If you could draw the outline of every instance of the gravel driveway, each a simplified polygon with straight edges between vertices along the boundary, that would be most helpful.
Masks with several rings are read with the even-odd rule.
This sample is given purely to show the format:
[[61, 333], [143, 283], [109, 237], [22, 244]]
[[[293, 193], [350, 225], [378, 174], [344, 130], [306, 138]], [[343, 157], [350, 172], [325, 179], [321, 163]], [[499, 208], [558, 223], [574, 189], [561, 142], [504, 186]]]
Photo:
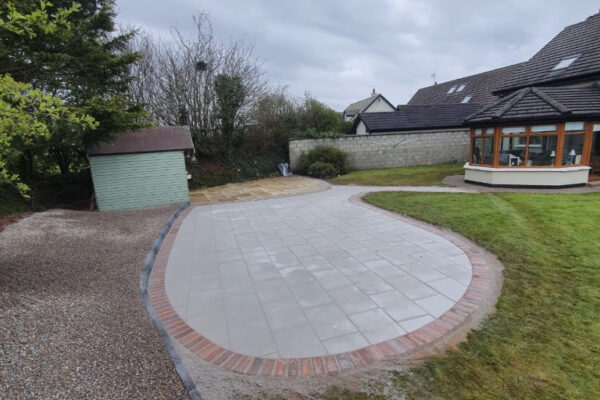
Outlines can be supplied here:
[[156, 209], [128, 212], [98, 213], [58, 210], [35, 214], [5, 229], [0, 235], [0, 388], [0, 399], [42, 398], [145, 399], [186, 399], [183, 387], [164, 348], [163, 344], [146, 313], [139, 294], [139, 275], [144, 258], [158, 231], [175, 208]]

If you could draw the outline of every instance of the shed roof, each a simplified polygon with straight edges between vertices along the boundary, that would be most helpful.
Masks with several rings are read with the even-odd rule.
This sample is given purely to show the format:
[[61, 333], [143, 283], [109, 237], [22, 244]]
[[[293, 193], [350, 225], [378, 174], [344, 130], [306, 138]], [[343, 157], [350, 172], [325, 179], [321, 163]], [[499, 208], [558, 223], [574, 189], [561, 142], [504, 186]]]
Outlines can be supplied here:
[[472, 124], [493, 122], [497, 123], [542, 120], [557, 120], [577, 119], [585, 117], [600, 117], [600, 85], [596, 83], [577, 86], [545, 87], [529, 87], [521, 89], [468, 117], [466, 122]]
[[88, 156], [139, 153], [157, 152], [183, 150], [190, 150], [194, 148], [190, 132], [188, 126], [161, 126], [118, 135], [108, 142], [102, 142], [88, 148]]
[[400, 106], [398, 110], [394, 112], [361, 113], [356, 119], [353, 128], [353, 132], [361, 120], [365, 125], [367, 132], [376, 133], [404, 131], [420, 129], [459, 128], [464, 124], [465, 118], [481, 108], [481, 106], [476, 104], [444, 104], [440, 105], [410, 105]]
[[386, 102], [393, 108], [395, 108], [383, 95], [378, 93], [374, 93], [369, 97], [356, 102], [349, 105], [344, 111], [345, 115], [352, 116], [357, 115], [370, 106], [376, 99], [381, 98]]
[[[592, 75], [600, 75], [600, 14], [594, 14], [583, 21], [566, 27], [529, 60], [521, 64], [517, 69], [497, 92], [505, 92], [527, 86], [540, 85], [546, 85], [556, 82], [577, 79]], [[565, 68], [554, 69], [561, 60], [574, 56], [578, 56], [573, 63]]]

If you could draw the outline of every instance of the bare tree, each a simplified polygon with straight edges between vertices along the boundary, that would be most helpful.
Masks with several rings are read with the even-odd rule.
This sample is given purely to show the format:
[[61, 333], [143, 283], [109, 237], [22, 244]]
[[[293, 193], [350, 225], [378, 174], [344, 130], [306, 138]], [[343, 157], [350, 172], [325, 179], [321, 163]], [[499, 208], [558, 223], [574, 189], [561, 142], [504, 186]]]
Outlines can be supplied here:
[[252, 111], [256, 103], [265, 91], [266, 85], [260, 63], [253, 55], [253, 47], [241, 41], [234, 41], [226, 45], [218, 43], [215, 39], [210, 21], [207, 14], [201, 13], [194, 17], [195, 27], [195, 35], [188, 37], [175, 27], [171, 29], [171, 37], [167, 40], [154, 39], [149, 34], [140, 33], [134, 43], [134, 50], [143, 53], [144, 59], [131, 70], [135, 78], [131, 85], [131, 96], [139, 102], [146, 104], [150, 117], [159, 124], [170, 125], [184, 124], [190, 126], [195, 142], [205, 138], [218, 138], [221, 133], [221, 122], [217, 116], [215, 80], [218, 75], [226, 75], [240, 80], [244, 91], [243, 101], [236, 113], [233, 126], [242, 133], [253, 122]]

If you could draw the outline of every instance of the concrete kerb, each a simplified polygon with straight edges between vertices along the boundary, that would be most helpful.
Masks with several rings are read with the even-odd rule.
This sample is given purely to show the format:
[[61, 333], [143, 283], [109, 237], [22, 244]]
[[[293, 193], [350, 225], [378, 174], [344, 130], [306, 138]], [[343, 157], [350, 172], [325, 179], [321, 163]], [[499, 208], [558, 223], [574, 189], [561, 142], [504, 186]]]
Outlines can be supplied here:
[[159, 233], [146, 257], [141, 271], [140, 280], [140, 294], [147, 312], [154, 325], [165, 344], [168, 353], [174, 364], [175, 369], [185, 388], [188, 396], [191, 400], [203, 400], [199, 392], [195, 383], [189, 374], [185, 366], [181, 360], [163, 324], [157, 316], [148, 294], [148, 285], [150, 274], [153, 268], [156, 256], [162, 245], [164, 238], [170, 230], [173, 223], [190, 204], [189, 202], [181, 205], [169, 218], [160, 230]]

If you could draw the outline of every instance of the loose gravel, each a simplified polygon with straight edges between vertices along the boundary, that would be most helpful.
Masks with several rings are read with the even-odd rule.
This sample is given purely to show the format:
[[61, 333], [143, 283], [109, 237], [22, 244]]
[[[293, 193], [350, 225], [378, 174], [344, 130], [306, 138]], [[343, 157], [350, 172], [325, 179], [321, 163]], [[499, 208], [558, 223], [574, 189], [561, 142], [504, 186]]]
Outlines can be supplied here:
[[137, 211], [100, 213], [60, 210], [53, 210], [33, 215], [7, 227], [0, 235], [0, 399], [42, 398], [47, 399], [186, 399], [185, 392], [162, 342], [147, 315], [139, 293], [140, 270], [144, 259], [160, 228], [176, 208], [170, 207]]

